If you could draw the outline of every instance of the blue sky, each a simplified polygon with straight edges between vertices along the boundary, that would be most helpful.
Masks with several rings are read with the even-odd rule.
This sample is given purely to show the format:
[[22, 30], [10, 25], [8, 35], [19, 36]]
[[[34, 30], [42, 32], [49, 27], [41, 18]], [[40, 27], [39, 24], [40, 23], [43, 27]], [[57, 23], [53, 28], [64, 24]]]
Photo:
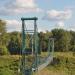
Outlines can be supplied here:
[[[50, 30], [49, 31], [54, 28], [63, 28], [69, 30], [74, 30], [75, 32], [75, 0], [0, 0], [0, 19], [5, 20], [7, 24], [7, 31], [16, 31], [14, 30], [19, 31], [21, 31], [21, 17], [34, 17], [34, 16], [38, 17], [38, 23], [37, 21], [38, 29], [39, 31], [43, 31], [45, 32], [46, 30]], [[26, 24], [28, 24], [28, 25], [32, 24], [31, 22]]]

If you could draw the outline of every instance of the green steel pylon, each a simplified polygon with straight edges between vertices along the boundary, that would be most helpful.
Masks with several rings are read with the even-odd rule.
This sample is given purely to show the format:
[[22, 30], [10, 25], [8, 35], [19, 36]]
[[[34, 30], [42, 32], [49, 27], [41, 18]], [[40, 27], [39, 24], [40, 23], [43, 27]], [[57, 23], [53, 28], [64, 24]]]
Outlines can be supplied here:
[[[36, 17], [32, 17], [34, 18], [21, 18], [22, 22], [22, 52], [21, 56], [22, 54], [21, 61], [21, 67], [20, 68], [22, 75], [31, 75], [32, 73], [32, 67], [33, 67], [36, 69], [37, 68], [37, 64], [38, 56], [37, 58], [38, 47], [38, 42], [37, 44], [38, 40], [37, 36], [38, 38], [37, 34], [38, 36], [37, 31], [37, 26], [36, 21], [39, 19]], [[34, 42], [34, 66], [29, 67], [31, 68], [28, 68], [26, 62], [27, 64], [26, 56], [27, 58], [26, 51], [26, 32], [31, 33], [33, 33], [34, 40], [33, 44]], [[26, 21], [27, 20], [33, 20], [34, 22], [34, 29], [32, 30], [26, 30], [25, 20]]]
[[48, 56], [53, 56], [54, 50], [54, 38], [49, 38], [48, 41], [49, 39], [48, 44]]
[[[48, 55], [44, 60], [41, 56], [41, 52], [40, 48], [41, 50], [40, 45], [40, 41], [38, 35], [37, 23], [35, 22], [39, 19], [37, 17], [34, 17], [30, 18], [21, 18], [22, 22], [22, 49], [21, 54], [20, 65], [20, 69], [21, 75], [32, 75], [32, 72], [37, 71], [45, 67], [46, 67], [46, 64], [47, 66], [50, 61], [48, 60], [50, 60], [50, 56], [53, 56], [54, 48], [54, 39], [53, 38], [49, 38], [48, 41], [48, 48], [47, 53], [48, 51]], [[32, 38], [31, 38], [30, 42], [31, 41], [32, 45], [31, 49], [32, 47], [32, 51], [33, 53], [32, 54], [33, 58], [32, 56], [33, 61], [31, 60], [30, 59], [32, 58], [29, 59], [30, 56], [31, 58], [31, 54], [27, 52], [29, 50], [26, 45], [27, 43], [26, 38], [27, 40], [27, 34], [30, 34]], [[35, 27], [31, 30], [29, 29], [28, 31], [25, 23], [25, 21], [28, 21], [26, 20], [30, 20], [34, 21], [34, 25], [33, 26]], [[28, 60], [30, 61], [33, 63], [28, 62]]]

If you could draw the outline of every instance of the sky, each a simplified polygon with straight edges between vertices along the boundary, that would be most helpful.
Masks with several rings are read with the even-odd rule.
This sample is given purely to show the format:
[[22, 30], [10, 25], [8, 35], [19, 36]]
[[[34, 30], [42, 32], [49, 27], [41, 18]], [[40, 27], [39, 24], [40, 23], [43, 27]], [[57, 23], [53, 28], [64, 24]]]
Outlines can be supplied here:
[[[7, 25], [6, 24], [7, 30], [8, 32], [15, 31], [21, 31], [21, 26], [22, 26], [21, 22], [21, 18], [23, 17], [27, 18], [32, 17], [38, 17], [37, 25], [38, 27], [38, 31], [42, 31], [45, 32], [46, 30], [50, 31], [55, 28], [61, 28], [69, 30], [71, 30], [75, 31], [75, 0], [0, 0], [0, 19], [5, 20]], [[29, 27], [30, 29], [32, 26], [31, 27], [29, 26], [33, 24], [33, 22], [29, 22], [29, 21], [26, 23]]]

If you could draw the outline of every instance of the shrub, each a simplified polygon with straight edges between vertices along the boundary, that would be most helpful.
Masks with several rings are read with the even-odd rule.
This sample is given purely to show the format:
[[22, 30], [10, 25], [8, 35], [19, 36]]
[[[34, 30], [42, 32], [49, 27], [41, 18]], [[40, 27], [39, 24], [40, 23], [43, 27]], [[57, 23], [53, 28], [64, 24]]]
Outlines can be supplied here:
[[0, 46], [0, 55], [5, 55], [9, 54], [8, 50], [6, 46]]

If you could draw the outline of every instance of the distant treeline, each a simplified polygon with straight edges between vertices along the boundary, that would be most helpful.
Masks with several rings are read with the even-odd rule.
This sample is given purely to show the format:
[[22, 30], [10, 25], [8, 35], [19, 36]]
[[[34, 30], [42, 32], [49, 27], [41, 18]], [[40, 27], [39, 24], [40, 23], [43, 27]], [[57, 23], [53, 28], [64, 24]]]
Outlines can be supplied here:
[[[47, 46], [48, 40], [50, 37], [53, 38], [54, 38], [54, 43], [55, 49], [53, 50], [58, 51], [75, 51], [75, 32], [73, 31], [67, 31], [63, 29], [54, 29], [50, 32], [47, 31], [46, 33], [41, 32], [39, 33], [38, 34], [41, 46], [41, 49], [46, 50]], [[19, 54], [21, 49], [22, 37], [20, 32], [13, 32], [9, 33], [5, 33], [1, 35], [0, 36], [0, 53], [1, 55], [9, 53], [12, 54]], [[27, 47], [28, 46], [29, 48], [30, 43], [29, 45], [29, 40], [30, 38], [25, 42], [28, 43]]]
[[[57, 51], [61, 51], [59, 52], [63, 51], [61, 52], [70, 51], [75, 51], [75, 32], [73, 31], [69, 31], [62, 29], [55, 29], [51, 30], [50, 32], [48, 31], [46, 31], [46, 33], [41, 32], [39, 33], [38, 34], [40, 44], [39, 48], [40, 46], [42, 50], [43, 48], [43, 52], [45, 49], [45, 52], [48, 46], [48, 43], [47, 45], [48, 42], [49, 37], [50, 38], [54, 38], [54, 46], [55, 46], [54, 50]], [[9, 54], [19, 54], [20, 52], [21, 49], [22, 51], [22, 36], [20, 32], [16, 32], [16, 31], [8, 33], [6, 31], [6, 26], [5, 28], [6, 24], [4, 21], [0, 20], [0, 55]], [[30, 35], [28, 35], [29, 37], [28, 36], [29, 39], [26, 40], [27, 46], [29, 49], [31, 45], [30, 43]]]

